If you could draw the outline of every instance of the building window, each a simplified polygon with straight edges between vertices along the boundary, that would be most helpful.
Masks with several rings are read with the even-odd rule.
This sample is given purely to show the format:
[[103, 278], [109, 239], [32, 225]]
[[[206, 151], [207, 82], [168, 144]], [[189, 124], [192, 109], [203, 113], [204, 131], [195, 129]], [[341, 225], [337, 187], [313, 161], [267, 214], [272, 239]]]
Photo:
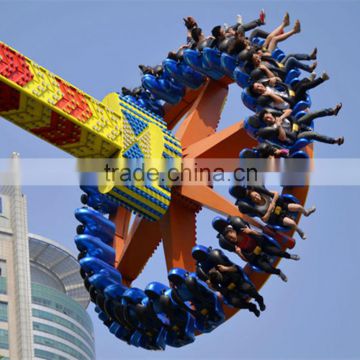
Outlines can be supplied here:
[[44, 350], [39, 349], [35, 349], [35, 357], [48, 360], [68, 360], [64, 357]]
[[61, 351], [70, 355], [80, 360], [88, 360], [89, 358], [84, 356], [73, 348], [67, 345], [49, 338], [44, 337], [36, 335], [34, 337], [34, 342], [37, 344], [42, 345]]
[[50, 334], [63, 339], [71, 343], [85, 352], [91, 358], [94, 356], [93, 349], [90, 348], [83, 343], [83, 342], [76, 338], [72, 335], [62, 330], [55, 327], [49, 325], [36, 322], [33, 322], [33, 330], [45, 333]]
[[0, 294], [7, 294], [7, 283], [6, 279], [8, 278], [5, 277], [0, 277]]
[[0, 197], [0, 216], [3, 212], [3, 204], [2, 197]]
[[5, 302], [0, 302], [0, 322], [7, 322], [8, 320], [8, 304]]
[[39, 284], [33, 283], [32, 286], [32, 303], [53, 309], [68, 316], [72, 318], [78, 322], [84, 327], [92, 334], [93, 330], [91, 321], [88, 315], [81, 305], [76, 302], [72, 299], [56, 290], [47, 287]]
[[0, 348], [3, 349], [9, 349], [8, 335], [8, 331], [6, 330], [0, 329]]
[[81, 329], [70, 321], [59, 316], [42, 310], [36, 309], [32, 309], [32, 313], [33, 317], [41, 319], [47, 320], [60, 325], [69, 329], [73, 331], [83, 338], [90, 348], [94, 351], [94, 339], [88, 334]]
[[0, 259], [0, 277], [6, 277], [7, 275], [7, 271], [6, 260], [2, 259]]

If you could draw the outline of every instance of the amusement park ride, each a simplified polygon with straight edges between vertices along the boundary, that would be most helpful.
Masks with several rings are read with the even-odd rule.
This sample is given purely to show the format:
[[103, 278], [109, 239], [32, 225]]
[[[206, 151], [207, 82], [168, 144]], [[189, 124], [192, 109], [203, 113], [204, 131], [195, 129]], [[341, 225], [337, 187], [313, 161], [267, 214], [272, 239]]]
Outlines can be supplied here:
[[[214, 190], [210, 183], [194, 186], [183, 184], [171, 186], [153, 182], [149, 184], [97, 186], [82, 184], [83, 195], [81, 199], [85, 206], [76, 210], [75, 215], [80, 222], [75, 239], [78, 248], [82, 276], [100, 318], [114, 335], [130, 344], [148, 349], [164, 349], [166, 345], [179, 347], [193, 342], [198, 334], [211, 331], [238, 311], [222, 296], [196, 275], [194, 255], [196, 251], [205, 253], [210, 250], [196, 243], [196, 217], [203, 207], [225, 216], [237, 216], [277, 241], [281, 249], [294, 248], [293, 231], [285, 228], [280, 231], [240, 212], [237, 206]], [[186, 49], [181, 60], [165, 59], [162, 74], [144, 74], [142, 80], [142, 90], [135, 95], [111, 93], [100, 102], [1, 42], [0, 45], [0, 116], [77, 158], [142, 159], [162, 158], [167, 160], [192, 159], [234, 159], [244, 150], [256, 146], [257, 142], [251, 135], [249, 120], [240, 121], [221, 131], [217, 130], [230, 85], [243, 87], [242, 100], [253, 112], [258, 110], [247, 90], [249, 78], [240, 59], [210, 46], [200, 50]], [[137, 278], [162, 240], [170, 285], [166, 286], [155, 282], [148, 285], [144, 291], [131, 287], [131, 283]], [[243, 270], [258, 291], [270, 276], [247, 264]], [[284, 187], [283, 192], [293, 195], [301, 205], [305, 203], [309, 187], [305, 186]], [[289, 147], [290, 156], [311, 159], [313, 155], [313, 144], [309, 140], [302, 149]], [[296, 67], [288, 75], [287, 82], [299, 81], [300, 72]], [[296, 111], [307, 111], [311, 102], [309, 98], [296, 105]], [[279, 62], [286, 55], [277, 47], [272, 53], [273, 59]], [[253, 38], [253, 43], [262, 44], [263, 39]], [[272, 266], [278, 265], [279, 259], [274, 258]]]

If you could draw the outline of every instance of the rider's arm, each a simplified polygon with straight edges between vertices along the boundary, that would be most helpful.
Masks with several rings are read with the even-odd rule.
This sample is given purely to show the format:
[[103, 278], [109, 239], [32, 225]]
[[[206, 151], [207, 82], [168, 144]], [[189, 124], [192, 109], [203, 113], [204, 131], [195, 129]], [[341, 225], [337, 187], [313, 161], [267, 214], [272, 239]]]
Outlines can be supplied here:
[[279, 117], [282, 121], [283, 120], [287, 118], [292, 114], [292, 110], [290, 109], [285, 109], [282, 113], [283, 114]]
[[235, 272], [237, 271], [237, 267], [235, 265], [229, 266], [222, 265], [218, 265], [217, 268], [220, 272]]
[[248, 235], [260, 235], [261, 233], [257, 231], [250, 228], [251, 227], [247, 227], [245, 228], [244, 228], [242, 232]]
[[[271, 82], [270, 83], [273, 81], [277, 82], [276, 81], [276, 77], [275, 75], [266, 65], [262, 64], [259, 66], [259, 70], [260, 69], [264, 72]], [[270, 80], [273, 79], [275, 80]]]
[[235, 252], [240, 258], [246, 262], [247, 262], [247, 260], [243, 253], [242, 252], [241, 248], [237, 246], [235, 248]]

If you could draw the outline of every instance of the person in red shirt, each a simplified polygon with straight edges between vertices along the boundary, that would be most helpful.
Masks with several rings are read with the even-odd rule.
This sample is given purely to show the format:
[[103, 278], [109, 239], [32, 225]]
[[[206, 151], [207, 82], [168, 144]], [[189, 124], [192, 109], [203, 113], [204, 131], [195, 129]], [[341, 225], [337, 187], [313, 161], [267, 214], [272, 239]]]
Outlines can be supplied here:
[[215, 225], [214, 226], [219, 232], [219, 238], [220, 246], [230, 251], [234, 252], [243, 260], [267, 273], [278, 275], [283, 281], [287, 282], [287, 277], [280, 269], [276, 268], [272, 265], [272, 261], [270, 257], [278, 257], [295, 260], [301, 260], [298, 255], [288, 253], [280, 248], [267, 237], [265, 235], [250, 228], [248, 224], [238, 217], [229, 217], [227, 224], [223, 223], [219, 226]]

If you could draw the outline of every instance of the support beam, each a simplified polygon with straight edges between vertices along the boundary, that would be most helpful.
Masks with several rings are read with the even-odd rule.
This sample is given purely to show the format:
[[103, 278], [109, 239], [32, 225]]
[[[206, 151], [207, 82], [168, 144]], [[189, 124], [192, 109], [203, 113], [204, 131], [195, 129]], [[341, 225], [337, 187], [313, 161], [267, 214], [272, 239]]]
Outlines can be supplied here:
[[175, 267], [180, 267], [191, 271], [195, 271], [195, 264], [191, 254], [192, 249], [196, 242], [196, 217], [197, 209], [189, 206], [182, 201], [174, 196], [168, 211], [160, 221], [160, 225], [162, 234], [165, 257], [168, 271]]
[[142, 271], [146, 264], [153, 254], [161, 240], [161, 236], [159, 222], [152, 222], [142, 218], [138, 217], [135, 220], [130, 232], [125, 241], [125, 246], [119, 260], [118, 270], [122, 273], [124, 284], [130, 285], [133, 280], [137, 278]]
[[218, 125], [228, 92], [228, 86], [212, 81], [210, 81], [204, 88], [190, 110], [188, 115], [179, 128], [175, 136], [181, 141], [183, 148], [185, 148], [191, 144], [200, 140], [214, 133]]

